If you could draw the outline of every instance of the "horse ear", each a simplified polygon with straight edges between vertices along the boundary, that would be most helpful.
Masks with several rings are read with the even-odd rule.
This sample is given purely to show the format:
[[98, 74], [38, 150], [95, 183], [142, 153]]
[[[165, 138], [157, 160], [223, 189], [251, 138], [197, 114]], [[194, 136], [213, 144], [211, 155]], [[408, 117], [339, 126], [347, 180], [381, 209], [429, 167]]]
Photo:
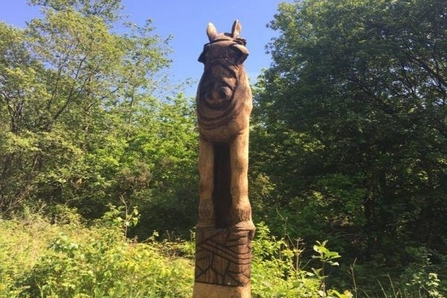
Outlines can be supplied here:
[[239, 21], [237, 20], [235, 20], [232, 27], [232, 36], [233, 38], [237, 38], [239, 35], [242, 29], [242, 27]]
[[218, 34], [217, 31], [216, 27], [211, 23], [208, 23], [207, 30], [206, 29], [207, 35], [208, 37], [210, 42], [214, 40]]

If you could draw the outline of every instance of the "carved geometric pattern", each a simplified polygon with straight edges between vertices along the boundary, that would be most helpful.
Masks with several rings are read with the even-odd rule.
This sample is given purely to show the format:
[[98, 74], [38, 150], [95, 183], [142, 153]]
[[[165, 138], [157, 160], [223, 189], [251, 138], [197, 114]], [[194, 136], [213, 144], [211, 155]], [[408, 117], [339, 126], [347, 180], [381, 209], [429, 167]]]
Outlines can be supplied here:
[[251, 241], [254, 234], [253, 230], [218, 229], [214, 228], [197, 228], [196, 235], [196, 252], [195, 281], [198, 282], [228, 286], [243, 287], [250, 283], [250, 266], [252, 255], [252, 250]]

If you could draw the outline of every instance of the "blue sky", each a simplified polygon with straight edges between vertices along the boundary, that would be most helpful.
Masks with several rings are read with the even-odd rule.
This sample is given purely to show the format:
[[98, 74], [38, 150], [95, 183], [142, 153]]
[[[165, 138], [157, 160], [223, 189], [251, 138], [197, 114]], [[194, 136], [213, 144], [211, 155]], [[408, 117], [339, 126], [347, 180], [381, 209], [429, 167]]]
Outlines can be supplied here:
[[[236, 0], [230, 1], [212, 0], [123, 0], [122, 2], [125, 8], [124, 14], [129, 16], [129, 20], [138, 24], [144, 24], [145, 19], [151, 19], [158, 35], [165, 38], [172, 34], [173, 38], [170, 43], [173, 53], [169, 56], [173, 61], [171, 67], [168, 71], [171, 81], [175, 84], [191, 79], [195, 82], [194, 86], [186, 89], [187, 95], [195, 95], [195, 86], [200, 78], [203, 67], [197, 60], [204, 44], [208, 41], [205, 33], [207, 24], [211, 21], [216, 27], [219, 32], [230, 32], [233, 21], [237, 19], [242, 23], [242, 29], [241, 36], [247, 39], [247, 44], [250, 54], [245, 63], [246, 69], [253, 83], [262, 69], [270, 66], [270, 57], [265, 52], [265, 45], [277, 34], [266, 26], [272, 19], [281, 0]], [[25, 0], [0, 0], [0, 20], [18, 27], [24, 27], [26, 21], [38, 16], [38, 8], [28, 6]]]

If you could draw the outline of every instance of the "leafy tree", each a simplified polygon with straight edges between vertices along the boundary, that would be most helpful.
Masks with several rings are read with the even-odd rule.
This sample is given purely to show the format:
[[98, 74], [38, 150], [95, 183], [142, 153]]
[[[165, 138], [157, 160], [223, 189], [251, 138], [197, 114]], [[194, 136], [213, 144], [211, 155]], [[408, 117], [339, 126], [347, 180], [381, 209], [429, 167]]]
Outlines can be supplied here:
[[354, 1], [326, 1], [308, 0], [282, 4], [269, 27], [280, 32], [268, 47], [274, 62], [262, 77], [258, 86], [256, 125], [253, 139], [256, 149], [252, 159], [254, 172], [263, 174], [278, 188], [270, 193], [278, 210], [276, 218], [289, 227], [288, 232], [306, 239], [323, 239], [322, 234], [331, 235], [331, 242], [340, 245], [337, 250], [353, 259], [398, 269], [419, 257], [412, 253], [412, 247], [424, 247], [430, 251], [432, 264], [441, 264], [441, 254], [446, 254], [447, 232], [442, 216], [447, 210], [447, 169], [446, 165], [447, 143], [446, 101], [447, 97], [447, 10], [442, 0], [379, 1], [358, 0]]
[[[178, 226], [174, 223], [194, 206], [191, 190], [196, 191], [195, 181], [195, 128], [192, 105], [182, 94], [174, 95], [174, 99], [163, 99], [155, 97], [159, 83], [165, 83], [162, 70], [169, 65], [167, 41], [154, 34], [150, 21], [141, 26], [130, 23], [120, 17], [121, 1], [111, 0], [50, 0], [46, 1], [32, 0], [32, 4], [41, 6], [43, 18], [31, 20], [23, 31], [0, 22], [0, 91], [0, 211], [12, 212], [27, 204], [43, 205], [63, 203], [76, 208], [87, 218], [101, 217], [109, 203], [141, 206], [141, 211], [152, 212], [151, 218], [163, 218], [157, 224], [148, 225], [149, 232], [169, 222], [165, 204], [174, 209], [168, 229]], [[150, 207], [154, 205], [166, 210], [156, 216]]]

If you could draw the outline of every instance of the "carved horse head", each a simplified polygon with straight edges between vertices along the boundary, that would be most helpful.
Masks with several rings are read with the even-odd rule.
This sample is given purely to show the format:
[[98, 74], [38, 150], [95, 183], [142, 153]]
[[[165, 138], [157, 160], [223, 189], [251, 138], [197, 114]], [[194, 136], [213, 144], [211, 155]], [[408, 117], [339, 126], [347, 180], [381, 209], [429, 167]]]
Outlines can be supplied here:
[[244, 107], [245, 98], [251, 100], [251, 94], [246, 74], [244, 69], [243, 64], [249, 53], [246, 47], [246, 40], [238, 36], [242, 28], [237, 19], [233, 24], [231, 33], [218, 33], [214, 25], [209, 23], [207, 29], [207, 35], [209, 39], [209, 43], [205, 44], [203, 50], [198, 60], [204, 64], [204, 72], [199, 85], [197, 96], [197, 108], [200, 129], [211, 129], [226, 125], [236, 117]]

